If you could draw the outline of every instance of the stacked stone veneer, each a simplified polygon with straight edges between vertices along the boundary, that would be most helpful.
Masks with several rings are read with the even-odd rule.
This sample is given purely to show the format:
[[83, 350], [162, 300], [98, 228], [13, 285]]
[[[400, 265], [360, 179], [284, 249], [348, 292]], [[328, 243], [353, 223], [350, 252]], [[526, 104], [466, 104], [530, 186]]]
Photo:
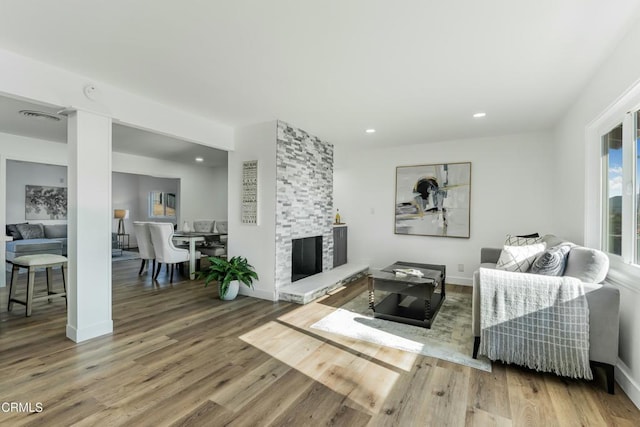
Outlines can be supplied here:
[[299, 129], [293, 127], [284, 122], [278, 121], [277, 128], [276, 157], [276, 268], [275, 275], [276, 289], [291, 282], [292, 239], [323, 235], [323, 271], [333, 269], [333, 231], [332, 227], [333, 207], [333, 145], [323, 141]]

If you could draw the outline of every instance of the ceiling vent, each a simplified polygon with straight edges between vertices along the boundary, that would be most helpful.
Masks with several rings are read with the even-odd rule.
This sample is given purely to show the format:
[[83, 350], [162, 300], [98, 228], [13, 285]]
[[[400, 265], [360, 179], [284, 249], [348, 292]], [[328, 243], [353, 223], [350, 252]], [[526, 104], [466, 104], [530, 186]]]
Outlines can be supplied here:
[[38, 111], [32, 110], [20, 110], [19, 113], [25, 117], [40, 120], [49, 121], [53, 121], [57, 122], [61, 120], [61, 118], [55, 114]]

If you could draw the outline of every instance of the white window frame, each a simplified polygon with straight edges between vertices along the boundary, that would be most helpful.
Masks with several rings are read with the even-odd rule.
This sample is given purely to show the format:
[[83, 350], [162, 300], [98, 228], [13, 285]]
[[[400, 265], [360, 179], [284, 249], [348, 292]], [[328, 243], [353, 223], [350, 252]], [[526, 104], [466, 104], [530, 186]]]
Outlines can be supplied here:
[[[175, 200], [176, 196], [175, 193], [171, 193], [158, 190], [149, 191], [147, 205], [148, 203], [148, 214], [149, 218], [154, 219], [173, 219], [177, 218], [177, 205], [174, 209], [174, 215], [166, 215], [167, 205], [167, 198], [170, 194]], [[162, 197], [163, 215], [155, 215], [153, 211], [154, 201], [154, 193], [162, 193]]]
[[[623, 124], [623, 140], [630, 138], [634, 143], [630, 144], [623, 143], [623, 189], [622, 194], [623, 230], [636, 230], [635, 226], [636, 218], [634, 194], [627, 189], [634, 189], [635, 174], [635, 133], [634, 113], [640, 109], [640, 80], [621, 96], [593, 121], [587, 126], [585, 135], [586, 139], [585, 196], [585, 244], [590, 247], [603, 249], [603, 241], [605, 237], [604, 212], [604, 188], [607, 172], [603, 160], [603, 136], [621, 123]], [[611, 265], [608, 277], [615, 281], [635, 288], [640, 287], [640, 265], [634, 263], [635, 257], [634, 239], [632, 233], [623, 233], [621, 247], [621, 256], [608, 253]]]

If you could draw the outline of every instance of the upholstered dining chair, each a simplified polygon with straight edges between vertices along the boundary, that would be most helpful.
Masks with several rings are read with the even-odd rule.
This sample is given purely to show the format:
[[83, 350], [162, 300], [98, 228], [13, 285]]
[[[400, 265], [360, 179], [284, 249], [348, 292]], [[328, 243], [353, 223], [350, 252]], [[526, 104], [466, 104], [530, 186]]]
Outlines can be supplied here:
[[222, 233], [224, 235], [220, 236], [220, 240], [225, 246], [226, 247], [227, 242], [228, 222], [226, 221], [216, 221], [216, 229], [218, 233]]
[[[226, 245], [222, 242], [222, 238], [227, 236], [209, 236], [205, 235], [205, 240], [196, 247], [202, 252], [202, 254], [213, 257], [222, 257], [226, 256]], [[214, 233], [218, 222], [214, 220], [195, 220], [193, 223], [194, 232], [209, 233]]]
[[151, 271], [153, 276], [156, 265], [156, 256], [149, 229], [148, 222], [134, 221], [133, 226], [140, 256], [142, 260], [139, 272], [141, 276], [146, 264], [148, 266], [148, 262], [152, 260], [152, 266]]
[[215, 222], [214, 220], [194, 220], [193, 223], [193, 231], [196, 232], [210, 233], [214, 232]]
[[[175, 247], [173, 243], [172, 238], [174, 232], [172, 223], [149, 223], [148, 225], [158, 265], [154, 277], [154, 281], [158, 277], [162, 264], [170, 265], [170, 283], [173, 279], [174, 265], [189, 261], [189, 250]], [[196, 259], [199, 260], [201, 256], [200, 252], [196, 252]]]

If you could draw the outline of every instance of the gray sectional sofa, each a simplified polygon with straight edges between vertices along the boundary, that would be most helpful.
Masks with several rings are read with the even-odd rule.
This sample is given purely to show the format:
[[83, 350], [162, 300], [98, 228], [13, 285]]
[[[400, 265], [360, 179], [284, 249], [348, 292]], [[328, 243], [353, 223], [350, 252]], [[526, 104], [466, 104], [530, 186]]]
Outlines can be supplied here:
[[42, 254], [45, 253], [50, 254], [67, 255], [67, 224], [25, 224], [8, 224], [6, 227], [7, 235], [12, 236], [14, 240], [6, 242], [6, 259], [10, 261], [19, 256], [26, 255]]

